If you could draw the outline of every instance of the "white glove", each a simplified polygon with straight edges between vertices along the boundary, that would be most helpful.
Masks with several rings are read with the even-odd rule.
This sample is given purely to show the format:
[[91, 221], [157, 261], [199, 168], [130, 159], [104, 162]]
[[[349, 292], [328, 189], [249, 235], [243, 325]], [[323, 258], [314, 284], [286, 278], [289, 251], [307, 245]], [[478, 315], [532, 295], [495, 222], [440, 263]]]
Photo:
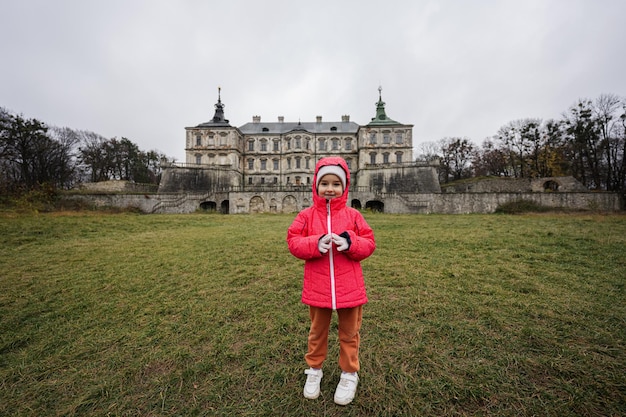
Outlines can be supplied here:
[[318, 249], [320, 253], [324, 254], [328, 252], [328, 251], [331, 247], [331, 242], [332, 238], [330, 234], [327, 234], [323, 236], [318, 240]]
[[332, 233], [332, 239], [333, 243], [337, 246], [337, 250], [339, 251], [343, 251], [349, 249], [350, 245], [350, 242], [345, 237]]

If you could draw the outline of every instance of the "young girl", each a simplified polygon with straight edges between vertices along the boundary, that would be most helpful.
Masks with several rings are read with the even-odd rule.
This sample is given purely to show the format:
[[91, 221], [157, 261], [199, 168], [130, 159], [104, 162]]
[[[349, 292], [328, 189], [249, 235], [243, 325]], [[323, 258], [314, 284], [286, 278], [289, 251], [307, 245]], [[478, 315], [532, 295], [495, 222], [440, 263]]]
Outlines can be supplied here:
[[348, 190], [350, 182], [350, 172], [344, 159], [337, 157], [321, 158], [316, 165], [313, 181], [313, 205], [301, 211], [288, 229], [287, 241], [290, 252], [298, 258], [305, 260], [302, 302], [309, 306], [311, 325], [308, 337], [308, 350], [304, 358], [310, 369], [304, 370], [307, 377], [303, 392], [306, 398], [315, 399], [320, 395], [320, 383], [323, 376], [322, 367], [328, 351], [328, 334], [333, 310], [337, 312], [340, 347], [339, 362], [342, 374], [333, 399], [339, 405], [349, 404], [354, 398], [358, 382], [360, 332], [363, 305], [368, 301], [360, 261], [371, 255], [375, 249], [374, 233], [359, 211], [347, 206]]

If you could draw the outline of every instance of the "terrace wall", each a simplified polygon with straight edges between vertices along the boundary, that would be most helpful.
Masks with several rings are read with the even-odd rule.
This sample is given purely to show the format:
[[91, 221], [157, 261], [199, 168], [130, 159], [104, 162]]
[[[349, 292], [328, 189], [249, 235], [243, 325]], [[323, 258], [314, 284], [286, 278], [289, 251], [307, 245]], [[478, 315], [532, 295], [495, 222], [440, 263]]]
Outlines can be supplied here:
[[[522, 200], [531, 201], [541, 206], [568, 209], [613, 212], [625, 210], [624, 197], [617, 193], [597, 192], [588, 192], [554, 193], [550, 192], [498, 193], [430, 193], [416, 194], [381, 193], [350, 191], [349, 201], [352, 206], [363, 209], [373, 207], [386, 213], [405, 214], [415, 213], [426, 214], [439, 213], [444, 214], [493, 213], [497, 207], [506, 203]], [[81, 200], [86, 204], [99, 208], [109, 207], [126, 208], [134, 208], [146, 213], [192, 213], [208, 207], [227, 214], [272, 213], [295, 213], [311, 204], [311, 190], [285, 191], [201, 193], [116, 194], [77, 194], [66, 196], [67, 199]]]

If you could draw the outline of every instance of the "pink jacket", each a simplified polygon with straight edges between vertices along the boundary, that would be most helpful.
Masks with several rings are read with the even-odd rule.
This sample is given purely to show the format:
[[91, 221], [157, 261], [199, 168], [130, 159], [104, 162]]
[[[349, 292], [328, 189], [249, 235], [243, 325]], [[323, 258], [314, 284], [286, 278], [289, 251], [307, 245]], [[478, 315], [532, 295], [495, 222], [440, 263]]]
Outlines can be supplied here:
[[[354, 307], [368, 302], [360, 261], [371, 255], [375, 249], [374, 233], [359, 211], [347, 206], [348, 192], [350, 181], [350, 174], [345, 160], [339, 157], [329, 157], [320, 159], [316, 165], [313, 181], [313, 205], [301, 211], [296, 217], [287, 232], [287, 242], [290, 251], [295, 257], [305, 260], [302, 302], [311, 306], [336, 309]], [[328, 200], [318, 195], [315, 186], [319, 169], [325, 165], [340, 165], [346, 173], [346, 188], [340, 197]], [[318, 240], [324, 235], [331, 232], [327, 229], [329, 216], [331, 231], [339, 235], [347, 231], [351, 243], [348, 250], [339, 252], [333, 243], [332, 249], [325, 254], [321, 254], [318, 248]]]

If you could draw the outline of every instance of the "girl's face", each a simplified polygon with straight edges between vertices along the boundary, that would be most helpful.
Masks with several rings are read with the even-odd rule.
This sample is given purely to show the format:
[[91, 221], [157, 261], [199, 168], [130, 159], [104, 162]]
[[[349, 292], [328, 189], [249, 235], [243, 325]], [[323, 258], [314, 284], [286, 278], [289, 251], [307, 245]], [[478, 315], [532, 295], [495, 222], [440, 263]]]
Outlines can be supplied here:
[[341, 196], [343, 192], [343, 186], [341, 181], [339, 177], [333, 174], [326, 174], [320, 179], [318, 186], [318, 195], [327, 199], [332, 199]]

